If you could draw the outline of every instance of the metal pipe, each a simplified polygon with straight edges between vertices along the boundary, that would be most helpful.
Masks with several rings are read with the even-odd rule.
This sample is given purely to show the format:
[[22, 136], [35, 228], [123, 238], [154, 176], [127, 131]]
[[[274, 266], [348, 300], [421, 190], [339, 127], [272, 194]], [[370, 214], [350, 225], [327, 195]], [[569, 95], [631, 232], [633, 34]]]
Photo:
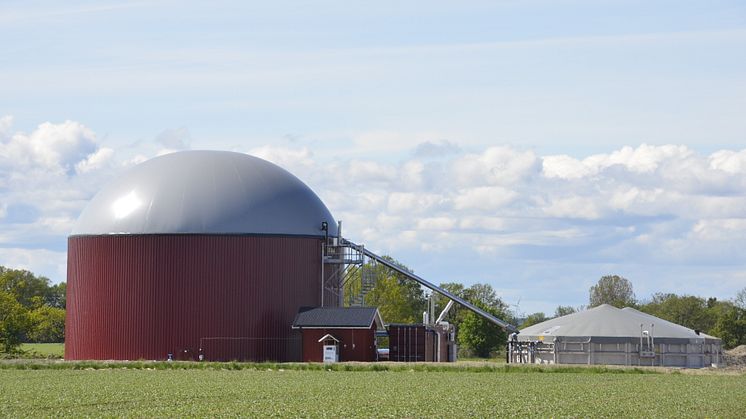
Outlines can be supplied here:
[[653, 351], [653, 366], [655, 366], [655, 324], [651, 323], [650, 324], [650, 350]]
[[553, 359], [555, 366], [558, 362], [557, 343], [557, 338], [555, 337], [552, 344], [553, 348]]
[[449, 301], [446, 306], [442, 311], [435, 322], [435, 324], [438, 324], [443, 321], [448, 312], [454, 304], [453, 300], [449, 300]]
[[639, 352], [642, 352], [643, 348], [643, 325], [641, 322], [640, 327], [640, 343]]

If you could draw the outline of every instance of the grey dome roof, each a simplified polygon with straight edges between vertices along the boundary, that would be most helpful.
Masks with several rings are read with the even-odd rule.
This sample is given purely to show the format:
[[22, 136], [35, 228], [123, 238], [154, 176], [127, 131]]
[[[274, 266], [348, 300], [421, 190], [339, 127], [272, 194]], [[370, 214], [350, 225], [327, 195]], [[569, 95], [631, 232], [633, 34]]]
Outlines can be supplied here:
[[82, 212], [73, 230], [72, 235], [130, 234], [264, 234], [322, 236], [321, 223], [327, 221], [330, 235], [335, 236], [337, 232], [336, 223], [329, 211], [316, 194], [300, 180], [282, 168], [267, 161], [241, 153], [218, 151], [185, 151], [154, 158], [134, 167], [99, 192]]
[[628, 307], [621, 309], [606, 304], [586, 310], [548, 320], [525, 328], [520, 331], [519, 340], [535, 340], [541, 337], [545, 339], [557, 337], [563, 339], [580, 337], [601, 340], [605, 339], [610, 340], [624, 338], [632, 338], [639, 339], [641, 332], [641, 324], [646, 330], [655, 327], [651, 331], [657, 341], [664, 340], [688, 340], [692, 343], [704, 343], [704, 339], [718, 339], [685, 327]]

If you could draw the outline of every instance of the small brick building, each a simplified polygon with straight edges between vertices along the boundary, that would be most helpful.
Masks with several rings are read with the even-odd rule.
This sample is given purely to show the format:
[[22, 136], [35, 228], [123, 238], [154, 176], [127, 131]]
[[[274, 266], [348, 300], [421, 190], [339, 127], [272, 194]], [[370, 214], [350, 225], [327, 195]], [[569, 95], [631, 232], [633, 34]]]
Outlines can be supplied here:
[[307, 362], [323, 362], [323, 342], [319, 341], [328, 334], [338, 341], [340, 362], [351, 361], [377, 361], [377, 352], [375, 334], [377, 330], [384, 330], [384, 325], [378, 309], [374, 307], [325, 307], [321, 308], [301, 308], [293, 323], [292, 328], [300, 331], [302, 336], [302, 361]]

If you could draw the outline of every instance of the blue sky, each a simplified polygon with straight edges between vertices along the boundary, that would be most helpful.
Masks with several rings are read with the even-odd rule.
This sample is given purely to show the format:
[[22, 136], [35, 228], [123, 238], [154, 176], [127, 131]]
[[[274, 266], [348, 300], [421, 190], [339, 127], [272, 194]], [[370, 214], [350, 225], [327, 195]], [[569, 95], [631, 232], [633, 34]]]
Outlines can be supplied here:
[[66, 237], [83, 206], [104, 183], [130, 165], [162, 153], [182, 149], [224, 149], [252, 153], [279, 163], [311, 185], [344, 224], [350, 238], [398, 258], [432, 281], [490, 282], [511, 305], [521, 299], [521, 310], [529, 312], [586, 303], [588, 287], [604, 273], [620, 273], [631, 279], [640, 298], [660, 290], [729, 298], [746, 285], [746, 260], [739, 250], [746, 225], [746, 5], [736, 1], [577, 1], [405, 2], [157, 2], [3, 2], [0, 6], [0, 253], [0, 264], [25, 268], [64, 281]]

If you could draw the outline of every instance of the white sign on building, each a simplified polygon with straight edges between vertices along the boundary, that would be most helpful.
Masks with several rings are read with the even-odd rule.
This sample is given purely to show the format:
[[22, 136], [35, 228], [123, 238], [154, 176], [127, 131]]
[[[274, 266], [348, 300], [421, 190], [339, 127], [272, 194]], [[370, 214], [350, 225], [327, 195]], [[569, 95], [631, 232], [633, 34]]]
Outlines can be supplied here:
[[323, 345], [323, 363], [331, 363], [338, 362], [338, 345]]

